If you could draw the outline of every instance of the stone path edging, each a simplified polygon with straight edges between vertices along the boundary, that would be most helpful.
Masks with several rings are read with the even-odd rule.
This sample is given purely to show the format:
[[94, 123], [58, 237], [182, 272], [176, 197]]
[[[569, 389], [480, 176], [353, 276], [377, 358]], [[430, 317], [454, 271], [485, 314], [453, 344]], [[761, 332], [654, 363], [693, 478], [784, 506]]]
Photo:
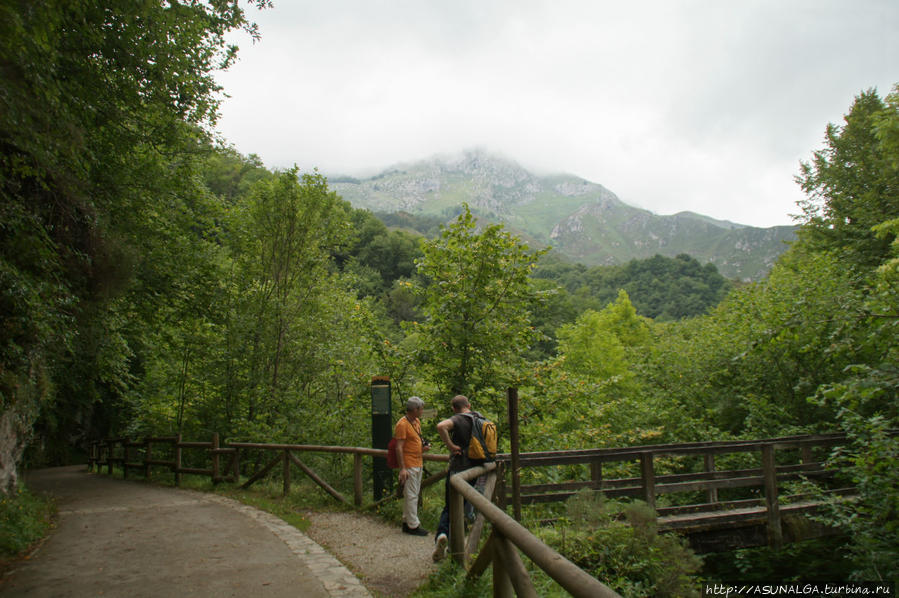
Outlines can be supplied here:
[[372, 598], [372, 596], [359, 579], [334, 557], [305, 534], [276, 516], [226, 497], [215, 494], [200, 493], [205, 501], [217, 503], [236, 510], [262, 524], [286, 544], [291, 550], [319, 579], [328, 593], [334, 598]]

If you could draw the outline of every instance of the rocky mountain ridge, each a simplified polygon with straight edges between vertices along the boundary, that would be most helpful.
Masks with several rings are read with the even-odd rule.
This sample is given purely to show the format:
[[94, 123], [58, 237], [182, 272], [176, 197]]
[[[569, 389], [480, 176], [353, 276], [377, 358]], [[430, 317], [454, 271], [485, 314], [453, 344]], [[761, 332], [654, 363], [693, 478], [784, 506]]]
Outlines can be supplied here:
[[453, 218], [464, 201], [478, 217], [502, 223], [531, 242], [551, 246], [560, 253], [588, 265], [614, 264], [658, 254], [669, 256], [686, 253], [703, 262], [713, 262], [723, 275], [733, 279], [756, 280], [764, 277], [795, 235], [795, 226], [760, 228], [742, 225], [689, 212], [663, 216], [625, 204], [612, 192], [601, 185], [567, 174], [541, 176], [530, 172], [513, 161], [497, 157], [479, 149], [452, 156], [439, 156], [413, 163], [397, 165], [369, 178], [329, 177], [329, 186], [354, 206], [378, 212], [407, 212]]

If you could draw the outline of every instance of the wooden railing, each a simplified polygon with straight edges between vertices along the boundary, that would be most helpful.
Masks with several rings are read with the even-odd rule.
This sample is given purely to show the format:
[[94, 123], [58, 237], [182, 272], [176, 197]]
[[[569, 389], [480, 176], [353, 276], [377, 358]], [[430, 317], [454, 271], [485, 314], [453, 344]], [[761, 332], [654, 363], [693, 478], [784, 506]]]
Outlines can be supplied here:
[[[513, 476], [520, 475], [520, 469], [554, 466], [587, 465], [590, 472], [589, 479], [573, 480], [557, 483], [520, 485], [520, 493], [510, 493], [505, 497], [517, 505], [563, 501], [585, 488], [601, 491], [606, 497], [628, 497], [642, 499], [658, 513], [661, 527], [677, 527], [674, 516], [725, 511], [757, 505], [763, 506], [766, 514], [769, 545], [780, 546], [783, 542], [781, 503], [802, 497], [780, 495], [780, 487], [787, 481], [803, 479], [827, 480], [834, 478], [834, 472], [824, 466], [830, 448], [846, 442], [845, 436], [838, 434], [782, 437], [762, 440], [651, 445], [617, 448], [522, 453], [517, 457], [521, 468], [513, 470]], [[715, 464], [724, 456], [740, 455], [755, 463], [748, 467], [718, 469]], [[740, 488], [760, 496], [721, 501], [719, 492]], [[607, 479], [603, 473], [609, 468], [628, 469], [628, 464], [635, 475]], [[661, 506], [657, 504], [660, 495], [683, 495], [676, 506]], [[728, 520], [729, 524], [739, 523], [739, 516], [735, 515]], [[660, 464], [672, 473], [657, 473]], [[745, 518], [758, 516], [746, 510]], [[688, 497], [702, 496], [700, 501]]]
[[[620, 448], [501, 454], [494, 463], [453, 475], [450, 480], [450, 550], [454, 559], [468, 569], [468, 576], [477, 577], [492, 563], [494, 575], [494, 596], [536, 596], [518, 549], [573, 596], [617, 596], [616, 593], [554, 551], [518, 523], [522, 505], [566, 500], [585, 487], [612, 497], [635, 497], [644, 500], [658, 512], [660, 529], [683, 529], [683, 516], [712, 511], [729, 513], [722, 525], [740, 525], [741, 508], [751, 504], [763, 506], [769, 545], [778, 546], [783, 542], [781, 511], [786, 509], [779, 487], [787, 481], [803, 478], [828, 479], [834, 474], [823, 465], [830, 448], [847, 441], [841, 434], [782, 437], [763, 440], [650, 445]], [[179, 485], [183, 474], [207, 476], [215, 483], [226, 481], [239, 484], [242, 452], [255, 451], [274, 453], [270, 458], [256, 459], [256, 470], [241, 486], [247, 488], [280, 466], [284, 495], [290, 492], [292, 467], [298, 468], [337, 501], [350, 505], [350, 500], [298, 457], [296, 453], [332, 453], [353, 455], [353, 506], [363, 507], [363, 457], [386, 457], [386, 451], [373, 448], [238, 442], [220, 443], [216, 433], [209, 442], [184, 441], [180, 436], [151, 437], [136, 441], [118, 438], [92, 444], [89, 453], [90, 469], [119, 466], [125, 477], [135, 470], [150, 478], [153, 468], [168, 468]], [[520, 484], [522, 469], [586, 464], [590, 478], [554, 483]], [[480, 512], [467, 537], [464, 531], [464, 499]], [[677, 505], [662, 506], [656, 503], [661, 495], [702, 496], [702, 500], [681, 499]], [[761, 494], [756, 497], [723, 500], [719, 493], [739, 489]], [[467, 483], [479, 475], [488, 475], [483, 495]], [[422, 488], [431, 485], [447, 475], [445, 469], [423, 481]], [[447, 455], [425, 454], [425, 461], [447, 463]], [[722, 469], [717, 464], [742, 460], [753, 462]], [[481, 538], [486, 521], [493, 527], [487, 540], [482, 545]], [[185, 459], [185, 451], [202, 451], [202, 459]], [[399, 496], [399, 492], [368, 505], [368, 509]], [[507, 501], [512, 501], [515, 519], [505, 513]], [[636, 475], [619, 475], [629, 467]], [[506, 470], [511, 478], [511, 489], [506, 486]], [[617, 477], [605, 476], [611, 470]]]
[[[537, 594], [527, 570], [518, 552], [519, 549], [535, 564], [573, 596], [580, 598], [622, 598], [617, 593], [552, 549], [491, 501], [498, 483], [495, 462], [452, 475], [450, 479], [450, 521], [449, 548], [453, 559], [468, 570], [469, 577], [479, 577], [491, 563], [493, 567], [493, 597], [506, 598], [515, 595], [521, 597], [536, 598]], [[479, 513], [466, 540], [465, 534], [464, 504], [466, 499]], [[468, 483], [482, 475], [488, 476], [483, 495]], [[485, 520], [490, 522], [492, 530], [485, 543], [479, 546]], [[479, 556], [469, 565], [469, 560], [476, 550]]]
[[[349, 500], [331, 484], [293, 453], [333, 453], [353, 455], [353, 506], [363, 506], [363, 456], [386, 458], [387, 450], [370, 448], [269, 443], [231, 442], [220, 445], [218, 434], [214, 434], [209, 442], [185, 441], [180, 436], [150, 437], [139, 440], [117, 438], [94, 442], [89, 446], [88, 465], [90, 470], [106, 468], [110, 474], [115, 466], [119, 466], [127, 479], [131, 471], [139, 471], [147, 478], [151, 478], [153, 466], [168, 469], [174, 476], [175, 485], [180, 485], [183, 473], [210, 477], [213, 483], [228, 482], [237, 484], [240, 480], [241, 451], [256, 450], [275, 453], [264, 466], [255, 471], [240, 487], [247, 488], [265, 477], [280, 464], [284, 495], [289, 494], [292, 483], [292, 466], [299, 468], [303, 473], [335, 499], [344, 504], [350, 504]], [[203, 453], [200, 459], [210, 467], [190, 467], [185, 464], [184, 453], [186, 449], [200, 449]], [[422, 481], [422, 489], [445, 477], [446, 469]], [[423, 458], [428, 461], [444, 463], [449, 460], [447, 455], [427, 455]], [[368, 506], [373, 507], [399, 496], [398, 492]], [[160, 447], [168, 458], [157, 458]]]

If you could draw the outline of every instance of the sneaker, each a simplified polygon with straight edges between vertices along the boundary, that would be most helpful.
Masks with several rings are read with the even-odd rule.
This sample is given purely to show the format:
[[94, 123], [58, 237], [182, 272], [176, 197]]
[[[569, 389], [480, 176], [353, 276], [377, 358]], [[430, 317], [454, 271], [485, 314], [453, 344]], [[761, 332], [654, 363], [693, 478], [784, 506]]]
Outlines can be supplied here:
[[435, 562], [442, 560], [446, 555], [448, 539], [446, 533], [442, 533], [437, 536], [435, 543], [435, 547], [432, 556], [432, 560]]
[[429, 532], [425, 530], [420, 526], [413, 528], [409, 528], [404, 522], [402, 528], [403, 533], [418, 536], [427, 536]]

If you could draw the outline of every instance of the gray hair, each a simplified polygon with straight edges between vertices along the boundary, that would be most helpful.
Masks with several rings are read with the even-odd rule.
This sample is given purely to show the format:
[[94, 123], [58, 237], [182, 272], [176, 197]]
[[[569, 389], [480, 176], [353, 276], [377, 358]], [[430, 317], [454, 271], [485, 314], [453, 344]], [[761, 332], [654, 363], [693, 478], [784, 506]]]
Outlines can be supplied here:
[[419, 408], [424, 408], [424, 402], [421, 398], [416, 396], [412, 396], [407, 400], [406, 405], [406, 411], [409, 412], [413, 411]]

